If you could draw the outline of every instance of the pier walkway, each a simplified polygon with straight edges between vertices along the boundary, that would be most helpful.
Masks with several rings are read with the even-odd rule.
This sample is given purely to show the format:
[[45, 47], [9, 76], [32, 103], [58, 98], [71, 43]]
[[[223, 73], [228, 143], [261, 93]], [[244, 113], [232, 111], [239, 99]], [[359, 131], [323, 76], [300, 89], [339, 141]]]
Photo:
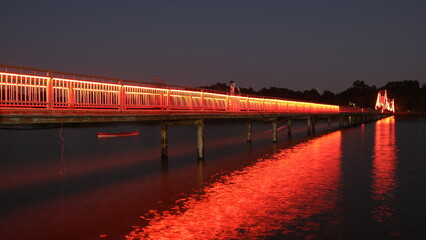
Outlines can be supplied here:
[[286, 118], [288, 123], [288, 134], [291, 134], [291, 119], [306, 119], [307, 123], [308, 134], [315, 132], [315, 118], [327, 118], [330, 127], [332, 119], [338, 119], [340, 127], [379, 119], [383, 114], [379, 111], [368, 109], [274, 98], [245, 95], [231, 95], [227, 93], [204, 89], [165, 85], [158, 83], [151, 83], [75, 74], [29, 68], [0, 65], [0, 124], [31, 124], [54, 123], [91, 122], [123, 122], [160, 121], [162, 126], [162, 155], [167, 157], [167, 126], [176, 125], [194, 125], [198, 127], [198, 157], [203, 158], [204, 119], [247, 119], [247, 140], [251, 142], [251, 121], [271, 121], [273, 132], [272, 140], [276, 143], [277, 129], [277, 122], [279, 118]]

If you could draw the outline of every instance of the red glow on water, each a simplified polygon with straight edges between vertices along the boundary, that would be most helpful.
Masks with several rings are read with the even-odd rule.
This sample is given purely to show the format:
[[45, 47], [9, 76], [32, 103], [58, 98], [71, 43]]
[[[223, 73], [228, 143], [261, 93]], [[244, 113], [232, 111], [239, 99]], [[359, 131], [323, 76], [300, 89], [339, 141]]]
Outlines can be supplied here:
[[376, 123], [374, 152], [373, 167], [373, 183], [372, 187], [373, 199], [379, 201], [379, 206], [373, 210], [373, 214], [377, 222], [384, 222], [390, 220], [393, 216], [394, 210], [389, 203], [390, 200], [394, 199], [394, 191], [396, 187], [396, 171], [397, 167], [395, 137], [395, 126], [394, 117], [390, 117], [385, 119], [381, 120]]
[[[168, 211], [158, 213], [154, 210], [150, 211], [154, 216], [146, 227], [136, 229], [126, 236], [129, 239], [253, 239], [270, 235], [305, 234], [306, 232], [319, 231], [320, 223], [314, 221], [315, 217], [325, 213], [331, 214], [338, 209], [337, 204], [339, 197], [341, 170], [340, 166], [341, 158], [341, 131], [335, 132], [293, 147], [289, 149], [284, 149], [271, 156], [266, 157], [255, 164], [240, 171], [235, 172], [204, 189], [204, 194], [183, 199]], [[330, 225], [338, 224], [334, 215], [333, 220], [327, 221]], [[332, 225], [329, 229], [335, 229]]]

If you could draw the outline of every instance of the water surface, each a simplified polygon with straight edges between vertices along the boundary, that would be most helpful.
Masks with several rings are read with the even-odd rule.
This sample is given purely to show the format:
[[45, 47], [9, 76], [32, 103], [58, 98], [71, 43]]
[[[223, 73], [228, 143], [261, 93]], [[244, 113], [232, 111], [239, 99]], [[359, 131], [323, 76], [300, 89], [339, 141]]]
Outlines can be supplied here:
[[[245, 122], [224, 123], [208, 122], [206, 126], [206, 159], [201, 162], [196, 160], [196, 127], [169, 127], [169, 161], [160, 161], [160, 137], [158, 124], [122, 124], [82, 127], [81, 125], [39, 130], [0, 130], [0, 234], [3, 239], [132, 239], [417, 239], [422, 233], [426, 195], [423, 191], [426, 181], [426, 150], [423, 145], [426, 137], [426, 118], [398, 116], [351, 128], [328, 132], [325, 123], [319, 120], [316, 135], [306, 136], [306, 123], [294, 121], [292, 138], [287, 137], [285, 122], [281, 122], [278, 143], [271, 144], [271, 124], [259, 123], [253, 124], [253, 144], [245, 143]], [[140, 130], [141, 136], [115, 139], [96, 139], [96, 131], [115, 132]]]

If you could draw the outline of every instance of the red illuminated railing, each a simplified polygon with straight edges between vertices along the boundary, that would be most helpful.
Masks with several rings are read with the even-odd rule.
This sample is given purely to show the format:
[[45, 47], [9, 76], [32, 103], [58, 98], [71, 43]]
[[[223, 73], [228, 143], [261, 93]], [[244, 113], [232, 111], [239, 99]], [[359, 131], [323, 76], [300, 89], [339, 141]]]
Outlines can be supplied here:
[[[0, 65], [5, 70], [0, 72], [0, 107], [17, 108], [77, 109], [112, 109], [125, 110], [150, 109], [204, 111], [229, 111], [234, 112], [249, 111], [295, 113], [338, 113], [342, 111], [347, 112], [361, 112], [365, 110], [358, 108], [346, 108], [341, 106], [279, 99], [274, 99], [252, 96], [231, 95], [224, 93], [209, 92], [203, 89], [187, 90], [183, 87], [158, 85], [148, 83], [124, 81], [121, 80], [60, 73], [20, 68], [13, 68], [16, 72], [10, 72], [10, 68]], [[20, 70], [17, 74], [16, 69]]]

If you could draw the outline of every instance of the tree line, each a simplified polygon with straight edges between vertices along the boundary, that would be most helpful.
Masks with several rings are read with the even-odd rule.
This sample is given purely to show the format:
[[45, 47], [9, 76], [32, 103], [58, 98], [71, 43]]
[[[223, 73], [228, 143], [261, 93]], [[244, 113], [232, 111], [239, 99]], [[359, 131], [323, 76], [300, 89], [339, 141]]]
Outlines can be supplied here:
[[[301, 91], [296, 91], [285, 88], [269, 87], [271, 88], [263, 88], [256, 92], [252, 87], [247, 88], [241, 87], [241, 94], [256, 95], [296, 100], [300, 100], [314, 102], [338, 105], [342, 105], [367, 108], [374, 108], [377, 96], [378, 90], [387, 90], [388, 98], [392, 98], [395, 99], [395, 110], [398, 112], [426, 112], [426, 84], [421, 85], [417, 80], [406, 80], [387, 83], [385, 86], [378, 88], [374, 85], [370, 86], [363, 81], [357, 80], [353, 82], [351, 87], [337, 94], [327, 90], [321, 93], [316, 89]], [[201, 88], [223, 91], [229, 91], [229, 84], [218, 82], [209, 86], [202, 86]]]

